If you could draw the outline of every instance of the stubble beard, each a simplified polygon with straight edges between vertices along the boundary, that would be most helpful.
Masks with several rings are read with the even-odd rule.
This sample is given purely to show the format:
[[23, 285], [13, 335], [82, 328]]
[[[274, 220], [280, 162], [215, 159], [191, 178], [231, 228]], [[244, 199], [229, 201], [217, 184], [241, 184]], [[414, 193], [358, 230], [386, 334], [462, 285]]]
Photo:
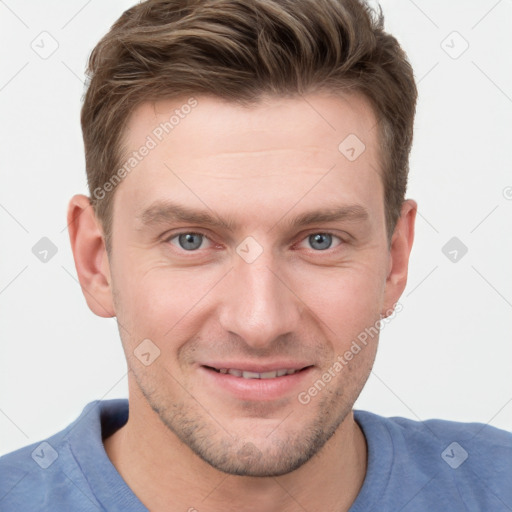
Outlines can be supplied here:
[[327, 442], [334, 434], [351, 411], [353, 402], [345, 396], [341, 387], [325, 389], [315, 402], [301, 407], [316, 407], [316, 414], [298, 429], [289, 429], [294, 421], [302, 421], [301, 410], [296, 408], [270, 435], [257, 439], [244, 437], [230, 431], [230, 425], [222, 425], [212, 414], [208, 412], [193, 398], [185, 393], [188, 398], [173, 402], [170, 394], [162, 394], [158, 392], [159, 387], [151, 384], [134, 371], [135, 382], [151, 408], [158, 416], [164, 425], [183, 443], [205, 462], [214, 468], [229, 475], [260, 477], [274, 477], [290, 473], [303, 465], [320, 452]]

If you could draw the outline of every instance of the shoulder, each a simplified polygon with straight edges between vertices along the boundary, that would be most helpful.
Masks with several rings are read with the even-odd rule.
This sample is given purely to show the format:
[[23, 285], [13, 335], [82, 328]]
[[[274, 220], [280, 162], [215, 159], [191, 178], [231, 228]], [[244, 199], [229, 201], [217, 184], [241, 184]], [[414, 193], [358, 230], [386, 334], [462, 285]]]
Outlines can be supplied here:
[[[440, 458], [450, 467], [461, 465], [470, 457], [476, 461], [485, 462], [484, 468], [503, 469], [512, 470], [512, 433], [481, 423], [468, 423], [434, 419], [419, 421], [396, 417], [383, 419], [387, 429], [395, 440], [402, 442], [408, 447], [417, 448]], [[501, 462], [509, 462], [508, 467], [503, 468]]]
[[419, 489], [421, 484], [424, 488], [416, 499], [435, 500], [444, 498], [453, 502], [458, 501], [471, 508], [477, 506], [481, 510], [512, 510], [512, 433], [481, 423], [467, 423], [434, 419], [418, 421], [397, 417], [385, 418], [365, 411], [355, 411], [355, 417], [365, 434], [370, 452], [376, 453], [387, 448], [391, 455], [389, 487], [396, 486], [397, 490], [407, 482], [414, 482]]
[[101, 422], [100, 417], [114, 405], [116, 401], [96, 401], [88, 404], [78, 418], [64, 429], [45, 440], [33, 443], [0, 457], [0, 510], [7, 512], [15, 511], [46, 510], [54, 512], [62, 510], [98, 510], [97, 501], [82, 471], [81, 465], [77, 458], [77, 446], [83, 445], [83, 449], [95, 454], [101, 447]]
[[482, 455], [490, 450], [499, 452], [501, 456], [506, 457], [511, 455], [512, 445], [512, 433], [483, 423], [468, 423], [435, 419], [420, 421], [399, 417], [384, 417], [365, 411], [355, 411], [355, 417], [365, 433], [389, 436], [395, 443], [412, 448], [416, 447], [423, 449], [428, 453], [430, 449], [437, 450], [441, 447], [448, 447], [450, 443], [457, 443], [470, 448], [474, 456]]
[[[37, 442], [0, 457], [0, 510], [7, 512], [21, 510], [25, 511], [36, 510], [62, 510], [55, 506], [60, 500], [64, 503], [74, 503], [76, 499], [75, 483], [76, 479], [75, 469], [70, 462], [71, 454], [68, 444], [68, 440], [64, 437], [65, 430], [41, 442]], [[83, 488], [83, 492], [88, 493], [87, 489]]]

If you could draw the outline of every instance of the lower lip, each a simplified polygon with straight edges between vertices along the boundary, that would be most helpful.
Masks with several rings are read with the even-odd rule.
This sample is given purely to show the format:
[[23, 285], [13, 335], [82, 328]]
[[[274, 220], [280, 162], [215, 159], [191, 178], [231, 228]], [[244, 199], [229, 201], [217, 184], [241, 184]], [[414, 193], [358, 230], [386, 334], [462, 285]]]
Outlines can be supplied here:
[[226, 390], [235, 397], [242, 400], [269, 401], [285, 397], [293, 393], [298, 393], [303, 390], [305, 380], [313, 368], [309, 367], [291, 375], [287, 375], [268, 379], [248, 379], [227, 374], [223, 374], [202, 366], [199, 369], [207, 380], [208, 386], [218, 389]]

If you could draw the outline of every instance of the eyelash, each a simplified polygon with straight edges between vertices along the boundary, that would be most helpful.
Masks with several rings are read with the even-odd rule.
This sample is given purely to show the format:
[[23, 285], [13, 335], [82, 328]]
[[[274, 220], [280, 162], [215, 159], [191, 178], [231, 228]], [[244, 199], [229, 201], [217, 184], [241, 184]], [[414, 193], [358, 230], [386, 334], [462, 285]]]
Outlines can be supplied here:
[[[330, 253], [335, 250], [340, 246], [347, 242], [339, 235], [331, 231], [327, 231], [312, 231], [302, 237], [294, 246], [306, 240], [311, 236], [316, 234], [329, 235], [334, 239], [338, 239], [339, 243], [334, 247], [329, 247], [328, 249], [322, 250], [308, 249], [311, 251], [317, 253]], [[171, 240], [176, 239], [181, 235], [192, 234], [200, 235], [206, 239], [212, 244], [218, 246], [208, 235], [198, 230], [198, 231], [190, 230], [192, 231], [181, 231], [165, 237], [164, 242], [172, 244]], [[202, 250], [200, 249], [187, 251], [177, 245], [175, 246], [180, 252], [189, 254], [198, 253]]]

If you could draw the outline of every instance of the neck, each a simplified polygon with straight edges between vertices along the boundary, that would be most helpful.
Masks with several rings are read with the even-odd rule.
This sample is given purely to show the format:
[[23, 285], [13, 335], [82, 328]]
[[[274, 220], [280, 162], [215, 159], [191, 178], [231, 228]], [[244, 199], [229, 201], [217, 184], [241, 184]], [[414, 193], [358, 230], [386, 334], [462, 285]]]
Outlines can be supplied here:
[[112, 463], [134, 493], [149, 510], [156, 512], [163, 510], [199, 512], [216, 512], [228, 509], [248, 512], [256, 509], [271, 512], [285, 512], [300, 509], [339, 512], [348, 510], [355, 499], [363, 483], [366, 471], [367, 449], [363, 433], [350, 412], [337, 430], [316, 456], [295, 471], [278, 477], [249, 477], [229, 475], [215, 469], [198, 457], [169, 430], [140, 395], [136, 400], [130, 399], [130, 413], [128, 423], [104, 441], [105, 450]]

